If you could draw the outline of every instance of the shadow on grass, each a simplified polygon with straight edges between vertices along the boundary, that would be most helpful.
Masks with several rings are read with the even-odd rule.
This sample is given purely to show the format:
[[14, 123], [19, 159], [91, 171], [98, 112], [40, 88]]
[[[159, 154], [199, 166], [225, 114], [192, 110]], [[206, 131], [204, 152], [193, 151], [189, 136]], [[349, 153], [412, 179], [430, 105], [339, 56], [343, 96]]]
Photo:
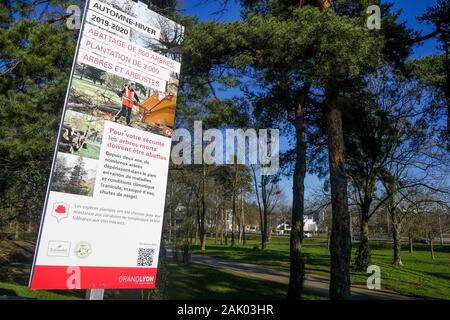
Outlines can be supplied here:
[[[445, 273], [429, 272], [422, 272], [427, 275], [439, 278], [446, 281], [450, 281], [450, 273]], [[449, 267], [450, 269], [450, 266]]]
[[264, 300], [271, 299], [284, 299], [287, 291], [287, 286], [271, 282], [258, 280], [222, 271], [206, 266], [197, 264], [183, 265], [171, 262], [169, 265], [170, 278], [169, 276], [169, 293], [171, 299], [205, 299], [210, 300], [225, 299], [260, 299]]
[[194, 254], [205, 254], [213, 256], [218, 258], [229, 259], [241, 262], [259, 263], [263, 264], [278, 265], [282, 266], [289, 262], [289, 254], [287, 253], [269, 249], [264, 250], [256, 249], [252, 247], [239, 247], [221, 246], [220, 245], [207, 248], [206, 252], [200, 251], [200, 246], [194, 246]]
[[0, 288], [0, 296], [17, 296], [17, 295], [15, 291], [10, 289], [6, 289]]

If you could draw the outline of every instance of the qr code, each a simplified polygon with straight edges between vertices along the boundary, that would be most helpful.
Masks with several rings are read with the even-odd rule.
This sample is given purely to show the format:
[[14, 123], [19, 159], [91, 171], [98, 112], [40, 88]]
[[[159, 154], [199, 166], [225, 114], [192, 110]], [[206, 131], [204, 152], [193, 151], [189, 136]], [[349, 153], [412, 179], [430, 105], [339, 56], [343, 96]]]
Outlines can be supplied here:
[[137, 266], [152, 266], [154, 257], [155, 249], [147, 248], [139, 248], [138, 255]]

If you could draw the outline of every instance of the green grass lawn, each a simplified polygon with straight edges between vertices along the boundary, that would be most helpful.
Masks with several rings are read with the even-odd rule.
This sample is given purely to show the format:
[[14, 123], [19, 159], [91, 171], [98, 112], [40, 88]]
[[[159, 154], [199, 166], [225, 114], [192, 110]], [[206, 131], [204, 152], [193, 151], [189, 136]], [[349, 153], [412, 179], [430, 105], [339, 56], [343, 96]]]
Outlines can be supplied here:
[[90, 141], [86, 141], [88, 142], [85, 142], [86, 146], [86, 148], [82, 148], [76, 152], [74, 154], [81, 157], [85, 157], [97, 160], [99, 160], [101, 146], [102, 145], [98, 143], [94, 143]]
[[[405, 267], [399, 268], [392, 266], [392, 246], [388, 243], [371, 243], [373, 263], [381, 268], [382, 288], [389, 289], [405, 295], [439, 299], [450, 299], [450, 248], [435, 247], [436, 260], [432, 260], [428, 248], [424, 247], [417, 247], [414, 253], [410, 253], [404, 248], [401, 256]], [[253, 247], [260, 245], [258, 237], [253, 237], [248, 241], [246, 246], [238, 246], [234, 248], [227, 246], [215, 245], [213, 240], [209, 240], [207, 247], [206, 254], [217, 257], [233, 260], [276, 267], [289, 267], [289, 237], [273, 237], [266, 250], [262, 251]], [[310, 239], [305, 239], [304, 247], [307, 271], [312, 273], [325, 274], [329, 273], [329, 253], [324, 240]], [[351, 275], [354, 283], [365, 284], [368, 275], [362, 272], [352, 271]], [[357, 244], [353, 244], [352, 263], [355, 259]], [[202, 253], [197, 245], [194, 251], [196, 253]]]

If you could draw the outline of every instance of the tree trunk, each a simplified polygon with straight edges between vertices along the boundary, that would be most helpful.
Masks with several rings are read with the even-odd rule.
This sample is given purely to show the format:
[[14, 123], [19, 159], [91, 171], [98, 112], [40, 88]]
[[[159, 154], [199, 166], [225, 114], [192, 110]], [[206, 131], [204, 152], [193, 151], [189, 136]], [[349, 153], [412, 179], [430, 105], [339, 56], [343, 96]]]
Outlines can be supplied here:
[[388, 239], [392, 236], [390, 220], [390, 214], [387, 210], [386, 215], [386, 227], [387, 231]]
[[412, 254], [414, 252], [413, 241], [413, 236], [411, 234], [408, 236], [409, 244], [409, 252]]
[[266, 246], [265, 232], [264, 227], [261, 227], [260, 234], [261, 232], [261, 250], [265, 250]]
[[434, 247], [433, 242], [433, 238], [431, 237], [429, 237], [430, 251], [432, 260], [435, 260]]
[[172, 204], [173, 200], [173, 189], [172, 191], [173, 185], [174, 184], [170, 183], [169, 196], [169, 217], [168, 221], [169, 227], [168, 238], [168, 242], [169, 246], [172, 242], [173, 244], [173, 239], [172, 235], [173, 229], [174, 209]]
[[328, 252], [330, 250], [331, 236], [331, 228], [329, 227], [327, 227], [327, 248]]
[[267, 178], [266, 176], [262, 176], [261, 179], [261, 187], [262, 209], [262, 214], [263, 218], [262, 223], [262, 232], [263, 236], [262, 241], [262, 250], [266, 250], [267, 243], [269, 240], [269, 218], [268, 205], [266, 188], [267, 186], [266, 180]]
[[326, 117], [328, 130], [329, 148], [330, 181], [331, 189], [332, 215], [331, 247], [330, 249], [331, 263], [330, 294], [330, 299], [335, 300], [346, 300], [351, 298], [351, 285], [349, 269], [351, 254], [350, 217], [348, 208], [347, 187], [347, 179], [345, 169], [345, 150], [343, 133], [342, 116], [341, 112], [334, 105], [336, 98], [331, 90], [327, 95], [328, 104]]
[[245, 247], [246, 243], [246, 239], [245, 226], [245, 201], [244, 196], [245, 198], [245, 192], [242, 192], [241, 197], [241, 214], [242, 230], [243, 244]]
[[272, 214], [268, 215], [268, 237], [267, 235], [268, 242], [270, 242], [272, 238], [272, 215], [270, 215]]
[[[34, 232], [34, 225], [31, 221], [29, 224], [28, 222], [27, 228], [27, 232], [30, 234]], [[442, 244], [440, 245], [443, 245], [443, 241]], [[442, 237], [441, 238], [442, 240]]]
[[224, 235], [226, 223], [225, 218], [225, 210], [223, 206], [222, 205], [221, 212], [221, 229], [220, 240], [220, 244], [223, 245], [224, 243]]
[[225, 245], [228, 245], [228, 228], [229, 230], [228, 225], [228, 214], [225, 210], [224, 218], [225, 238]]
[[232, 214], [231, 237], [231, 247], [234, 247], [235, 245], [235, 215], [236, 211], [235, 196], [234, 192], [233, 191], [232, 200]]
[[440, 215], [438, 215], [439, 231], [440, 241], [440, 245], [443, 246], [444, 246], [444, 242], [443, 233], [441, 219]]
[[220, 210], [218, 206], [216, 209], [215, 218], [215, 237], [214, 242], [216, 245], [218, 240], [219, 234], [219, 214]]
[[398, 223], [394, 223], [392, 224], [393, 228], [393, 238], [394, 254], [394, 258], [393, 265], [398, 267], [403, 266], [403, 264], [401, 258], [401, 225]]
[[245, 247], [247, 243], [246, 234], [245, 225], [244, 223], [243, 230], [243, 244]]
[[173, 233], [172, 235], [173, 239], [173, 243], [176, 247], [178, 239], [177, 238], [177, 225], [176, 218], [176, 214], [174, 211], [173, 216]]
[[196, 245], [198, 244], [199, 232], [199, 227], [197, 223], [195, 230], [194, 243]]
[[293, 195], [292, 214], [290, 240], [290, 277], [287, 298], [291, 300], [301, 298], [305, 273], [305, 266], [302, 247], [303, 241], [304, 213], [304, 181], [306, 174], [306, 146], [304, 134], [304, 110], [303, 106], [305, 95], [302, 95], [299, 99], [296, 110], [295, 128], [296, 132], [296, 160], [293, 181]]
[[203, 160], [202, 165], [202, 207], [201, 214], [199, 222], [199, 231], [200, 237], [201, 251], [205, 251], [206, 249], [206, 230], [205, 223], [207, 207], [206, 201], [207, 183], [207, 179], [206, 164]]
[[263, 211], [263, 220], [261, 234], [262, 232], [262, 248], [260, 249], [264, 250], [266, 249], [268, 240], [268, 216], [266, 208], [264, 208]]
[[352, 243], [353, 239], [353, 221], [351, 213], [349, 213], [350, 217], [349, 218], [350, 228], [349, 226], [350, 234], [350, 240]]
[[201, 233], [200, 237], [201, 251], [205, 251], [206, 249], [206, 232], [203, 226], [203, 231]]
[[[252, 165], [251, 167], [253, 175], [254, 187], [258, 207], [260, 227], [261, 241], [261, 250], [264, 250], [266, 245], [265, 242], [265, 234], [264, 225], [265, 215], [262, 208], [260, 199], [260, 195], [258, 186], [258, 182], [255, 169]], [[261, 187], [262, 191], [261, 196], [263, 201], [264, 199], [264, 189], [263, 176], [261, 176]]]
[[22, 226], [20, 222], [16, 220], [16, 221], [13, 222], [14, 230], [14, 240], [21, 240], [23, 235], [22, 234]]
[[260, 218], [259, 223], [260, 221], [260, 225], [261, 243], [261, 249], [264, 250], [265, 248], [265, 237], [264, 220], [264, 215], [263, 211], [260, 206], [259, 204], [259, 200], [258, 199], [259, 210], [259, 214]]
[[241, 206], [239, 206], [239, 210], [238, 223], [238, 243], [241, 244], [242, 242], [242, 211]]
[[173, 226], [172, 220], [173, 218], [172, 213], [171, 206], [169, 206], [169, 210], [168, 225], [168, 242], [169, 244], [172, 243], [172, 224]]
[[370, 264], [371, 266], [371, 255], [369, 243], [369, 219], [367, 215], [363, 214], [361, 218], [360, 233], [360, 241], [359, 245], [357, 258], [355, 264], [358, 269], [365, 271]]
[[239, 173], [237, 161], [237, 159], [235, 159], [235, 174], [233, 182], [232, 199], [232, 221], [231, 240], [231, 247], [235, 247], [235, 234], [236, 214], [236, 198], [237, 184]]

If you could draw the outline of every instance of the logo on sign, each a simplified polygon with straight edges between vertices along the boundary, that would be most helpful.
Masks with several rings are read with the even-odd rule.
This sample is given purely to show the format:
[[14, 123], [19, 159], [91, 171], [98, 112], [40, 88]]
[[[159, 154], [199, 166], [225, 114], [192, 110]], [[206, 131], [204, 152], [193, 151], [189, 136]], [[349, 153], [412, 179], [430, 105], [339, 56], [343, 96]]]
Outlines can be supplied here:
[[61, 223], [61, 220], [67, 218], [69, 215], [69, 205], [65, 203], [54, 203], [52, 212], [52, 216], [56, 218], [59, 224], [60, 221]]
[[87, 258], [91, 253], [92, 251], [90, 243], [86, 242], [82, 241], [84, 242], [79, 242], [75, 247], [75, 256], [81, 259]]
[[70, 247], [71, 243], [70, 242], [60, 241], [49, 241], [49, 243], [47, 251], [47, 256], [62, 257], [68, 257], [70, 252]]

